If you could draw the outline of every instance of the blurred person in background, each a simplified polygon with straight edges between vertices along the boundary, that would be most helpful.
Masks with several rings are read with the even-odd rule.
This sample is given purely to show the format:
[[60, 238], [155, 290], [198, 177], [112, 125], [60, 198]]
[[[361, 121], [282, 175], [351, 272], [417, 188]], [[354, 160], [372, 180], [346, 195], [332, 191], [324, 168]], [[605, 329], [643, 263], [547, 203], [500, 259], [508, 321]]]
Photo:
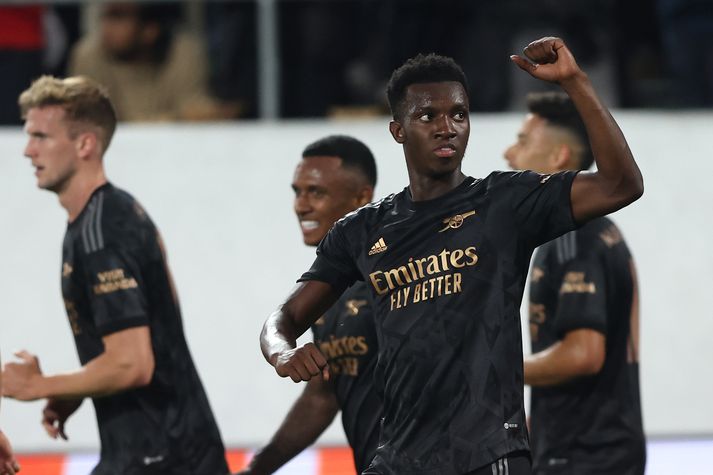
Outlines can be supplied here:
[[105, 90], [86, 76], [60, 79], [44, 75], [20, 96], [19, 100], [28, 140], [24, 153], [34, 169], [38, 187], [55, 193], [69, 217], [62, 252], [61, 285], [65, 308], [82, 368], [56, 375], [43, 375], [37, 356], [23, 350], [15, 354], [19, 361], [4, 364], [2, 395], [23, 401], [47, 399], [41, 422], [50, 437], [66, 439], [65, 423], [87, 397], [93, 400], [101, 444], [101, 456], [91, 475], [137, 475], [163, 473], [194, 475], [225, 475], [228, 471], [223, 443], [208, 400], [186, 342], [180, 308], [160, 233], [141, 205], [132, 196], [108, 182], [104, 169], [104, 157], [116, 127], [116, 114]]
[[671, 92], [676, 99], [675, 106], [700, 108], [713, 106], [713, 3], [709, 0], [657, 0], [656, 4], [660, 23], [665, 55], [673, 80]]
[[43, 17], [45, 6], [33, 5], [35, 6], [0, 6], [0, 62], [3, 66], [3, 70], [0, 76], [0, 125], [18, 125], [22, 123], [17, 112], [17, 98], [20, 92], [24, 90], [28, 84], [42, 73], [42, 58], [45, 46], [45, 36], [43, 26]]
[[[314, 377], [310, 380], [268, 445], [258, 451], [241, 475], [258, 475], [271, 474], [315, 441], [329, 426], [341, 409], [344, 432], [352, 449], [357, 474], [366, 469], [373, 458], [377, 446], [382, 410], [381, 401], [374, 386], [374, 372], [377, 360], [378, 346], [373, 313], [368, 290], [364, 282], [356, 282], [313, 326], [314, 344], [324, 354], [330, 369], [329, 381]], [[369, 148], [359, 140], [346, 136], [328, 136], [307, 146], [295, 171], [292, 186], [295, 194], [294, 207], [306, 246], [317, 246], [336, 221], [372, 200], [377, 174], [375, 161]]]
[[199, 39], [179, 29], [180, 5], [171, 3], [109, 2], [100, 6], [100, 19], [97, 33], [84, 37], [73, 49], [69, 65], [69, 74], [88, 76], [106, 86], [116, 108], [119, 120], [128, 121], [210, 120], [233, 118], [239, 115], [239, 107], [233, 104], [227, 106], [210, 96], [208, 85], [208, 64], [206, 52]]
[[[617, 226], [608, 217], [597, 217], [579, 228], [541, 246], [535, 251], [530, 278], [529, 326], [533, 354], [524, 358], [524, 383], [532, 386], [530, 431], [532, 440], [533, 472], [540, 475], [568, 473], [584, 474], [644, 475], [646, 448], [642, 422], [639, 382], [639, 306], [637, 279], [633, 258]], [[509, 166], [516, 170], [530, 170], [546, 175], [567, 171], [589, 170], [594, 160], [585, 126], [570, 98], [564, 92], [530, 93], [527, 102], [529, 111], [519, 131], [516, 142], [504, 152]]]

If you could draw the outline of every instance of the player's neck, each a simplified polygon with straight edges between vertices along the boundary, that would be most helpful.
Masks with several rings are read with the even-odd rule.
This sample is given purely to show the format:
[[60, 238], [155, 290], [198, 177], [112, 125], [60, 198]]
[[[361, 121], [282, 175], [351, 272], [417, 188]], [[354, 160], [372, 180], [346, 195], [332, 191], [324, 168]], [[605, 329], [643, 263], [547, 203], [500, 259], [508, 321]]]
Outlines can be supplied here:
[[69, 222], [73, 222], [81, 213], [95, 190], [108, 182], [102, 168], [91, 172], [77, 173], [71, 177], [70, 181], [64, 189], [58, 193], [60, 204], [67, 211]]
[[454, 189], [463, 182], [465, 176], [459, 169], [450, 174], [441, 176], [419, 175], [415, 173], [409, 173], [409, 178], [410, 182], [409, 189], [413, 201], [424, 201], [437, 198], [445, 194]]

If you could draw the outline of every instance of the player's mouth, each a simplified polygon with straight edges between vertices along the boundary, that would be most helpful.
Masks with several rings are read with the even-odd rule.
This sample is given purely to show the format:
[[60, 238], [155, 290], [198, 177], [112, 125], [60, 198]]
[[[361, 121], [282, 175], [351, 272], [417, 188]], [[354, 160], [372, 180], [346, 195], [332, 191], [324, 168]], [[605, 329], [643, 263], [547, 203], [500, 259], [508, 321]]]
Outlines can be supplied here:
[[301, 220], [300, 223], [301, 228], [303, 232], [307, 232], [312, 231], [318, 228], [319, 227], [319, 223], [318, 221], [308, 220]]
[[35, 176], [39, 176], [40, 174], [44, 169], [44, 167], [42, 166], [37, 165], [33, 165], [35, 169]]
[[443, 158], [450, 158], [456, 155], [457, 151], [455, 146], [451, 143], [440, 145], [433, 150], [436, 156]]

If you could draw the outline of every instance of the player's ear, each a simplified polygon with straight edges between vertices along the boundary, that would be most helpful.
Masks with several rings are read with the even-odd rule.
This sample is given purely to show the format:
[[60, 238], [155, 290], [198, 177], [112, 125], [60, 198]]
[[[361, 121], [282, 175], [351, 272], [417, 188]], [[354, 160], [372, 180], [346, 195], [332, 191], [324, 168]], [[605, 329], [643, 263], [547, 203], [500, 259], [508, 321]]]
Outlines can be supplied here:
[[95, 152], [100, 145], [97, 135], [93, 132], [87, 131], [79, 134], [76, 141], [76, 145], [77, 153], [80, 158], [87, 158], [93, 156]]
[[392, 136], [397, 143], [403, 144], [405, 140], [404, 130], [401, 124], [396, 120], [392, 120], [389, 125], [389, 129]]
[[373, 187], [367, 185], [362, 188], [359, 192], [356, 198], [357, 208], [363, 206], [373, 201], [373, 195], [374, 191]]
[[572, 148], [567, 144], [560, 144], [557, 151], [552, 157], [552, 165], [554, 169], [559, 170], [566, 170], [571, 168], [575, 164], [571, 163], [573, 158]]

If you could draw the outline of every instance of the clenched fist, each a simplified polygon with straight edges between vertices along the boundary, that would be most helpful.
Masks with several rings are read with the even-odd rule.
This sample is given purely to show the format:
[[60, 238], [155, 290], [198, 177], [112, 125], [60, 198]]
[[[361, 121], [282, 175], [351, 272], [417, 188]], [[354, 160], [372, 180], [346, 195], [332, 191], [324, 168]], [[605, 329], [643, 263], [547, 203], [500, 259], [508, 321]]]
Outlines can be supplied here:
[[571, 52], [560, 38], [552, 37], [545, 37], [532, 42], [524, 48], [523, 53], [528, 59], [518, 55], [512, 55], [510, 59], [522, 69], [538, 79], [562, 85], [567, 82], [585, 76], [577, 64]]

